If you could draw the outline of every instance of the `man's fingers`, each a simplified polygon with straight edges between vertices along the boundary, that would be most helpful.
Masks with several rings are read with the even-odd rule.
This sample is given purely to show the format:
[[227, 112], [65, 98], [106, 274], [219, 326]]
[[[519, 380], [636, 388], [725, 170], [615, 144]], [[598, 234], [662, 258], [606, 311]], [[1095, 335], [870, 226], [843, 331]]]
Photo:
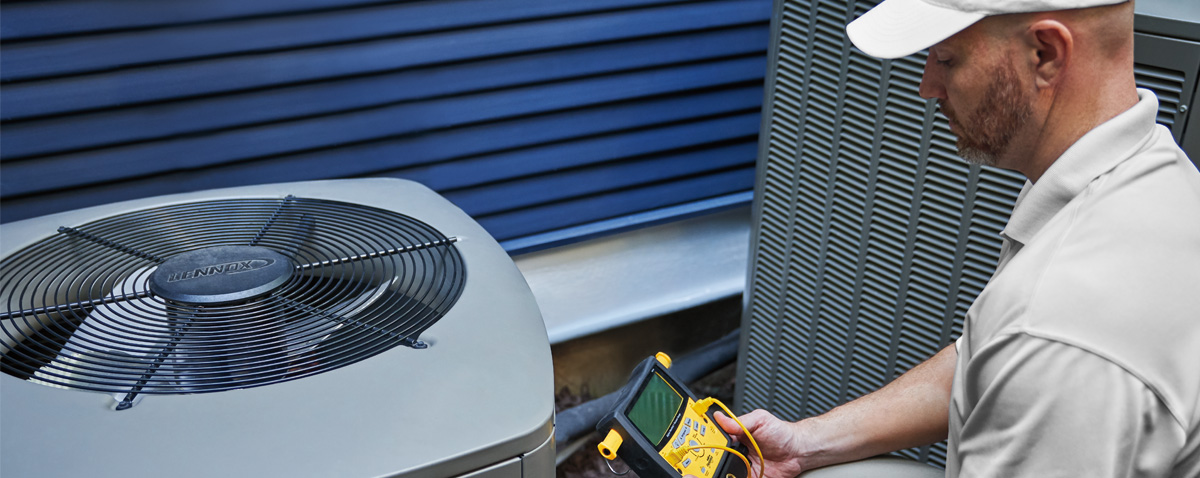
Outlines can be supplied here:
[[727, 433], [740, 436], [744, 434], [742, 429], [736, 421], [720, 412], [715, 412], [714, 417], [718, 425]]

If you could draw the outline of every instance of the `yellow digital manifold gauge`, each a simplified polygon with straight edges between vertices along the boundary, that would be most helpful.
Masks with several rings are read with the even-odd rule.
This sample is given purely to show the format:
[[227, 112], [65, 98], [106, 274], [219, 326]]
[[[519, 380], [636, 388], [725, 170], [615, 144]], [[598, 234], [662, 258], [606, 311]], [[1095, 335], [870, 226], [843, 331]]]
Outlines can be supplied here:
[[712, 415], [719, 409], [710, 409], [715, 399], [699, 400], [669, 372], [670, 358], [664, 353], [643, 360], [635, 369], [630, 380], [619, 392], [614, 406], [597, 424], [597, 431], [608, 433], [598, 447], [602, 456], [611, 461], [618, 457], [641, 478], [678, 478], [684, 474], [703, 478], [748, 478], [748, 472], [744, 457], [745, 448], [735, 442], [716, 423]]

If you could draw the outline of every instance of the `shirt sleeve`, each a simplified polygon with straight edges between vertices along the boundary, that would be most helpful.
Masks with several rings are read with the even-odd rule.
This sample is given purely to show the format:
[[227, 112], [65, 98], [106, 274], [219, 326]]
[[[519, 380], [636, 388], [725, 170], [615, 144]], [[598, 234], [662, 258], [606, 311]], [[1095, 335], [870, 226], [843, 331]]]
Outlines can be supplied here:
[[962, 477], [1030, 476], [1047, 477], [1151, 477], [1170, 476], [1172, 465], [1185, 440], [1185, 431], [1151, 389], [1120, 366], [1086, 350], [1063, 343], [1022, 334], [1003, 336], [979, 350], [967, 365], [965, 393], [973, 395], [975, 405], [964, 423], [958, 448]]

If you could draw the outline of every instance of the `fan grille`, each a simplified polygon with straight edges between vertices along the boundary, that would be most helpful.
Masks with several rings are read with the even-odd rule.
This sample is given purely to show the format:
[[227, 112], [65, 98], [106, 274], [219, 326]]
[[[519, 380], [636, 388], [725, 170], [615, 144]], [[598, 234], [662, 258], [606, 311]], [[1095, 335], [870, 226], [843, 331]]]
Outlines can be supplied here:
[[[0, 368], [7, 374], [53, 386], [114, 393], [126, 409], [139, 394], [201, 393], [266, 385], [321, 373], [360, 361], [400, 345], [425, 348], [418, 336], [445, 314], [460, 296], [467, 272], [454, 242], [425, 223], [395, 212], [354, 204], [289, 196], [285, 198], [220, 200], [172, 205], [112, 216], [79, 226], [58, 228], [58, 233], [0, 260], [0, 330], [4, 344]], [[198, 289], [167, 293], [165, 287], [184, 278], [192, 284], [208, 281]], [[250, 277], [265, 272], [264, 264], [274, 264], [270, 277]]]

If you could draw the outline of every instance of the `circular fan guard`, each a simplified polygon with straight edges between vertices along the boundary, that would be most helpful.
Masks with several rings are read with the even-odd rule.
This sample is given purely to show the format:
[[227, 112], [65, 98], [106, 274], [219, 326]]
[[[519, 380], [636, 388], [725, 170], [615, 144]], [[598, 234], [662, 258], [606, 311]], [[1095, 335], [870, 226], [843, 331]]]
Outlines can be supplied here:
[[[8, 311], [0, 315], [0, 338], [5, 342], [0, 367], [4, 373], [54, 386], [114, 393], [126, 409], [139, 394], [201, 393], [266, 385], [325, 372], [363, 360], [399, 345], [425, 348], [417, 336], [441, 318], [457, 300], [465, 283], [465, 267], [452, 239], [410, 216], [356, 204], [290, 197], [279, 199], [236, 199], [179, 204], [113, 216], [75, 227], [60, 227], [57, 234], [16, 252], [0, 261], [0, 303]], [[179, 283], [189, 284], [184, 293], [169, 288]], [[229, 284], [248, 280], [249, 286]]]

